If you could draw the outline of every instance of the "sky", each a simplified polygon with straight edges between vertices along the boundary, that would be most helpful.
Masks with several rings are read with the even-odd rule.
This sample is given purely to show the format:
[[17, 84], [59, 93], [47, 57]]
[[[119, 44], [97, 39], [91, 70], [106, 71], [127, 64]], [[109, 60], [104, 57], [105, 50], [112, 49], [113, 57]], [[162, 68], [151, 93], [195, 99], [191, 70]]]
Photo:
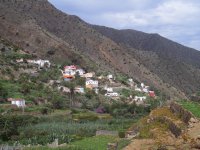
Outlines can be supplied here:
[[67, 14], [76, 15], [85, 21], [91, 24], [101, 25], [118, 29], [132, 29], [142, 31], [148, 33], [157, 33], [165, 37], [182, 44], [196, 49], [200, 51], [200, 0], [49, 0], [53, 5]]

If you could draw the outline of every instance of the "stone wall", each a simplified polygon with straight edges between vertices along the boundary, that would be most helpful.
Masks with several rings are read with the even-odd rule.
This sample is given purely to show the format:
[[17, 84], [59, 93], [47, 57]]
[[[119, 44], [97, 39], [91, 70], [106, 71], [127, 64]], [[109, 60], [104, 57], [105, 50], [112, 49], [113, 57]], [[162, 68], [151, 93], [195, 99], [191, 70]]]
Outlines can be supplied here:
[[20, 147], [6, 146], [2, 146], [4, 145], [0, 146], [0, 150], [22, 150], [22, 148]]
[[158, 118], [154, 118], [154, 120], [160, 120], [158, 121], [168, 125], [168, 127], [171, 132], [176, 138], [180, 136], [181, 134], [181, 128], [177, 125], [170, 119], [166, 117], [156, 117]]
[[185, 109], [180, 105], [174, 102], [173, 101], [170, 105], [170, 109], [171, 111], [179, 116], [180, 116], [181, 120], [185, 123], [188, 124], [191, 118], [194, 118], [193, 114]]
[[103, 130], [99, 130], [97, 131], [96, 132], [96, 136], [99, 135], [105, 135], [118, 136], [118, 131], [113, 131]]
[[194, 95], [193, 95], [190, 97], [191, 101], [192, 101], [200, 103], [200, 96]]

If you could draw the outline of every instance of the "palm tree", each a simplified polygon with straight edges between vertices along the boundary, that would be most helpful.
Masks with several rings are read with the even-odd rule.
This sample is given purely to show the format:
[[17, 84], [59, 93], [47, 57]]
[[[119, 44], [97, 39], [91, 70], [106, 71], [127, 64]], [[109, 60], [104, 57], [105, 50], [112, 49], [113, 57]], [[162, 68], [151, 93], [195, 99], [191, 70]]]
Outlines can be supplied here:
[[64, 86], [68, 87], [70, 90], [69, 96], [70, 102], [70, 107], [74, 106], [75, 90], [75, 84], [73, 80], [72, 81], [66, 82], [64, 82]]

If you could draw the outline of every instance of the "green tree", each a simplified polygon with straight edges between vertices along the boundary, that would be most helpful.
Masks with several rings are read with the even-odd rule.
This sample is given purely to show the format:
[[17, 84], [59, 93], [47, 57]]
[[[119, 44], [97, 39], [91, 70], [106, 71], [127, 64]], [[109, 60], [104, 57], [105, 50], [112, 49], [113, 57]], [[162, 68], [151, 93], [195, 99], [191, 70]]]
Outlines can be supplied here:
[[8, 94], [7, 90], [5, 89], [2, 83], [0, 83], [0, 97], [3, 98], [7, 98]]

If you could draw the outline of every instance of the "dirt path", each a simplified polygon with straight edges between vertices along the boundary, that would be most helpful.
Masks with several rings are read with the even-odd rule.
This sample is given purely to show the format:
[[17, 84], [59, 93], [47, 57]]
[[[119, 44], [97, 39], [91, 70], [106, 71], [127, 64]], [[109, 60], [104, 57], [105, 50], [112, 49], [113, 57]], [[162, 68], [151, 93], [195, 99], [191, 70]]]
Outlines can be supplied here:
[[124, 150], [146, 150], [151, 148], [152, 146], [153, 144], [154, 146], [154, 140], [150, 139], [136, 139], [132, 140], [132, 141], [128, 146], [123, 149]]
[[190, 137], [194, 139], [195, 139], [200, 136], [200, 122], [195, 123], [191, 124], [194, 126], [188, 130], [190, 131], [187, 132]]

